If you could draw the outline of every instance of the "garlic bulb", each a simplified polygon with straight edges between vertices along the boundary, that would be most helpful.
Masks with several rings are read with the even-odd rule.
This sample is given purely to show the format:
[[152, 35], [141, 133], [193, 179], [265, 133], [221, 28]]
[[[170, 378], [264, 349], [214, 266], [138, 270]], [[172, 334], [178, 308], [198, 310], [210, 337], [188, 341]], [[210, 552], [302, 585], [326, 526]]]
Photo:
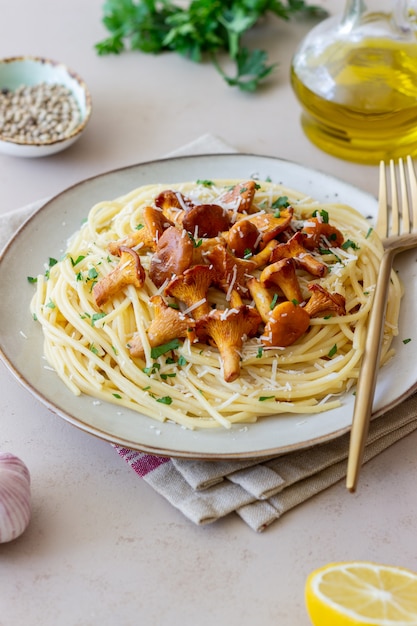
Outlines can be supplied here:
[[19, 458], [9, 453], [0, 453], [0, 544], [13, 540], [23, 533], [29, 523], [31, 512], [30, 483], [30, 475], [27, 467]]

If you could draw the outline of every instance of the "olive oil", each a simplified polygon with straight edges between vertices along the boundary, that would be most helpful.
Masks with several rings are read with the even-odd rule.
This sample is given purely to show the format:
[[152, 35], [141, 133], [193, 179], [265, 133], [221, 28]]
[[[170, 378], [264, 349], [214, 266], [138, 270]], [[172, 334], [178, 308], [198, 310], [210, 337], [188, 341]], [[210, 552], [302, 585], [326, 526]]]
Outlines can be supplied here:
[[294, 91], [303, 108], [302, 123], [304, 131], [311, 141], [322, 149], [338, 157], [362, 163], [375, 164], [382, 159], [395, 158], [409, 154], [417, 156], [417, 40], [405, 42], [375, 37], [356, 40], [335, 39], [329, 46], [319, 50], [306, 49], [303, 55], [294, 58], [291, 73], [291, 80]]

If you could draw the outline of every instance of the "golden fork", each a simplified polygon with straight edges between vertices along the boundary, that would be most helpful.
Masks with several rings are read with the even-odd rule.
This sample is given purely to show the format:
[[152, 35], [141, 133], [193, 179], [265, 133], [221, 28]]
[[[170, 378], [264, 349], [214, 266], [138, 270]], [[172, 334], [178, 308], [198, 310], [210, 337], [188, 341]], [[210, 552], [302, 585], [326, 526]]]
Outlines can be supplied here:
[[381, 262], [370, 315], [364, 353], [357, 387], [350, 440], [346, 484], [347, 489], [353, 493], [356, 489], [371, 416], [378, 369], [390, 278], [394, 257], [399, 253], [417, 246], [417, 180], [411, 157], [407, 156], [407, 168], [405, 168], [403, 160], [399, 159], [397, 167], [391, 159], [389, 167], [390, 190], [388, 189], [385, 162], [380, 162], [379, 203], [376, 230], [383, 242], [384, 252]]

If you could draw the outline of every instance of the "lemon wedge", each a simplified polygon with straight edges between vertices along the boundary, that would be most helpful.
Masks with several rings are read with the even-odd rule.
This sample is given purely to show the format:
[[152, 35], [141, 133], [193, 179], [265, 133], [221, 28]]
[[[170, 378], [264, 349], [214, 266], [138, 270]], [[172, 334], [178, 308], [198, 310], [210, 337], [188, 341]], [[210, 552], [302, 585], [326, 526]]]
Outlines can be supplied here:
[[368, 562], [352, 561], [353, 562], [332, 563], [313, 571], [306, 580], [305, 597], [308, 614], [314, 626], [417, 626], [417, 574], [407, 569]]

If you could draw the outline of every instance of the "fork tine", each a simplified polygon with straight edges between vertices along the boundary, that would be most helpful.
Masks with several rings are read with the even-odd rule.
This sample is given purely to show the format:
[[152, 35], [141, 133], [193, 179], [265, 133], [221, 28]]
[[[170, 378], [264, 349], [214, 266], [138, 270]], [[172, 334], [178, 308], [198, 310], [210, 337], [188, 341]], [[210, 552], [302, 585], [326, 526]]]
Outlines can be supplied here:
[[[410, 214], [408, 198], [407, 187], [403, 159], [399, 159], [398, 165], [399, 169], [400, 184], [401, 192], [401, 202], [402, 206], [401, 215], [403, 230], [403, 232], [410, 233]], [[399, 234], [399, 231], [392, 233], [395, 234]]]
[[409, 226], [409, 232], [417, 232], [417, 181], [412, 158], [409, 156], [407, 156], [407, 160], [409, 179], [410, 190], [412, 210], [411, 211], [411, 223]]
[[[395, 165], [393, 160], [390, 160], [389, 166], [390, 172], [391, 194], [391, 233], [388, 229], [386, 234], [399, 235], [400, 227], [398, 197]], [[399, 161], [400, 181], [400, 185], [402, 200], [406, 200], [408, 206], [406, 189], [405, 186], [405, 182], [403, 162], [400, 157]], [[408, 214], [408, 207], [407, 212]]]
[[382, 239], [388, 236], [388, 210], [387, 191], [386, 180], [385, 165], [384, 161], [381, 161], [379, 171], [379, 187], [378, 198], [379, 200], [377, 217], [375, 229], [378, 234]]

